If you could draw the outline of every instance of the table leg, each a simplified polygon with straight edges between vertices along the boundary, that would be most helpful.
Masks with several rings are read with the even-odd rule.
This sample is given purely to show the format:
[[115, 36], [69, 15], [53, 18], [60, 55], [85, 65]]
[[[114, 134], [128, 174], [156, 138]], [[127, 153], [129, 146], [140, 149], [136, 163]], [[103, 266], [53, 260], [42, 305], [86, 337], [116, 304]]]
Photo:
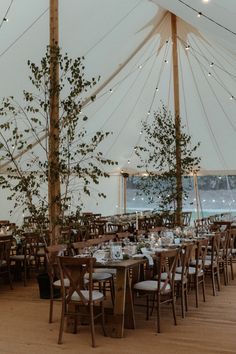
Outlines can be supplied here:
[[125, 305], [126, 289], [127, 269], [125, 268], [119, 268], [117, 269], [116, 280], [115, 299], [114, 308], [114, 315], [112, 321], [112, 329], [111, 336], [113, 337], [122, 338], [124, 334], [124, 323]]

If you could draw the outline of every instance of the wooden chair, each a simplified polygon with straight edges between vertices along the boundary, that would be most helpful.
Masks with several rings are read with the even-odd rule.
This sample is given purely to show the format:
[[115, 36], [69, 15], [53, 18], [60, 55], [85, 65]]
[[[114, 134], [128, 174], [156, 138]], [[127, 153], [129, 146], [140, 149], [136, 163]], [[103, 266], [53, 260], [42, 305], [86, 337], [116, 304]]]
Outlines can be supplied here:
[[197, 241], [196, 246], [195, 258], [194, 260], [190, 262], [189, 273], [190, 279], [191, 279], [195, 289], [196, 308], [197, 307], [199, 306], [199, 285], [202, 285], [202, 291], [203, 299], [204, 303], [206, 301], [205, 290], [205, 265], [207, 250], [208, 243], [208, 239], [205, 239]]
[[233, 281], [234, 279], [233, 263], [235, 263], [236, 261], [236, 250], [235, 246], [236, 236], [236, 228], [231, 228], [229, 234], [230, 232], [229, 241], [228, 258], [228, 265], [230, 266], [231, 272], [231, 277]]
[[208, 255], [207, 253], [205, 264], [205, 271], [206, 275], [210, 275], [211, 276], [212, 284], [213, 296], [216, 296], [216, 280], [217, 282], [218, 291], [220, 291], [221, 290], [220, 279], [219, 260], [220, 254], [220, 247], [221, 237], [220, 233], [216, 233], [216, 234], [210, 237], [209, 242]]
[[228, 268], [229, 258], [230, 238], [230, 230], [225, 230], [224, 232], [220, 232], [220, 240], [219, 259], [219, 269], [223, 274], [224, 281], [224, 285], [227, 285], [229, 282], [229, 277]]
[[[112, 303], [114, 304], [114, 275], [116, 274], [116, 270], [111, 268], [109, 269], [98, 268], [94, 268], [94, 272], [92, 276], [93, 278], [94, 283], [97, 283], [100, 292], [103, 292], [104, 296], [106, 296], [106, 291], [110, 289]], [[85, 248], [87, 250], [95, 246], [101, 245], [103, 243], [113, 239], [114, 235], [111, 236], [113, 237], [109, 237], [109, 235], [104, 235], [103, 237], [94, 239], [91, 239], [84, 242], [80, 242], [72, 243], [72, 255], [78, 255], [84, 252]]]
[[181, 226], [185, 227], [186, 226], [190, 226], [191, 219], [192, 213], [193, 212], [182, 212], [181, 217]]
[[[57, 256], [63, 256], [67, 249], [67, 245], [53, 245], [45, 248], [46, 264], [47, 272], [49, 277], [50, 287], [50, 297], [49, 318], [49, 323], [52, 323], [53, 319], [53, 313], [54, 293], [55, 293], [54, 289], [61, 289], [62, 285], [61, 282], [60, 277], [57, 260]], [[68, 287], [69, 283], [68, 279], [64, 279], [63, 282], [65, 287]]]
[[[81, 313], [81, 308], [82, 306], [86, 308], [88, 313], [88, 317], [90, 321], [90, 325], [92, 341], [92, 346], [95, 347], [95, 329], [94, 320], [101, 315], [102, 319], [102, 327], [104, 335], [106, 335], [105, 328], [104, 305], [103, 307], [104, 296], [101, 292], [93, 290], [93, 266], [95, 262], [95, 258], [91, 257], [83, 257], [79, 258], [71, 257], [58, 257], [58, 260], [60, 272], [60, 277], [62, 285], [62, 299], [61, 320], [58, 340], [58, 344], [62, 344], [62, 338], [64, 327], [64, 323], [65, 317], [74, 316], [74, 333], [77, 333], [77, 319], [79, 315], [85, 316], [84, 312]], [[95, 315], [94, 310], [94, 304], [100, 304], [100, 312]], [[63, 281], [66, 277], [69, 281], [69, 287], [66, 289]], [[85, 274], [88, 274], [88, 283], [85, 284]]]
[[182, 246], [180, 250], [180, 255], [179, 264], [176, 269], [175, 280], [177, 297], [180, 292], [181, 300], [181, 306], [182, 318], [185, 318], [185, 312], [189, 311], [188, 310], [188, 294], [189, 286], [188, 288], [189, 272], [189, 267], [191, 259], [195, 246], [193, 243], [190, 243]]
[[[177, 323], [176, 317], [175, 302], [175, 275], [178, 258], [179, 254], [179, 250], [171, 250], [169, 251], [163, 251], [155, 255], [156, 259], [155, 260], [157, 264], [157, 280], [146, 280], [136, 283], [133, 288], [135, 293], [146, 296], [146, 315], [147, 321], [149, 318], [149, 309], [150, 295], [153, 300], [153, 305], [156, 299], [157, 323], [157, 332], [160, 333], [160, 308], [162, 304], [167, 303], [172, 303], [172, 309], [175, 326]], [[165, 280], [162, 280], [163, 267], [166, 274]]]
[[5, 276], [7, 276], [10, 284], [10, 288], [13, 289], [12, 282], [10, 267], [11, 265], [10, 256], [12, 241], [9, 237], [5, 239], [0, 238], [0, 277]]
[[16, 272], [22, 272], [23, 276], [24, 286], [26, 286], [27, 279], [30, 275], [30, 271], [33, 269], [38, 272], [38, 259], [37, 254], [40, 246], [39, 245], [41, 240], [40, 238], [40, 234], [38, 233], [31, 232], [29, 233], [24, 233], [22, 238], [21, 243], [18, 247], [16, 254], [10, 256], [10, 260], [15, 264], [15, 268]]

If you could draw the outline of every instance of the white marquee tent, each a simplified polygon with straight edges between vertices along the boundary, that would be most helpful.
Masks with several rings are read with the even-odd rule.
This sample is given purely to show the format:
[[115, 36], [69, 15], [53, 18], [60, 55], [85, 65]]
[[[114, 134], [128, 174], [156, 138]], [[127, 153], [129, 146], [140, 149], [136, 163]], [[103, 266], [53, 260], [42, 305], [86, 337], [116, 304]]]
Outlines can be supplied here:
[[[107, 200], [89, 199], [86, 203], [87, 210], [101, 211], [105, 214], [116, 213], [121, 199], [121, 181], [120, 174], [122, 170], [131, 173], [138, 173], [134, 147], [144, 141], [141, 132], [142, 122], [151, 118], [154, 113], [164, 103], [173, 111], [172, 43], [171, 38], [170, 11], [177, 15], [181, 115], [182, 121], [193, 138], [193, 143], [200, 142], [201, 174], [236, 174], [236, 161], [234, 153], [236, 149], [236, 66], [235, 62], [236, 50], [236, 2], [232, 0], [193, 0], [60, 0], [60, 47], [72, 57], [85, 56], [86, 73], [88, 77], [101, 75], [101, 79], [95, 89], [96, 99], [94, 103], [88, 102], [83, 108], [83, 113], [89, 117], [86, 127], [90, 134], [99, 129], [113, 132], [102, 148], [106, 156], [118, 161], [118, 165], [111, 173], [111, 179], [101, 182], [100, 188], [107, 193]], [[11, 95], [19, 98], [23, 89], [29, 89], [27, 59], [38, 62], [45, 52], [49, 39], [49, 0], [2, 0], [0, 6], [0, 53], [1, 97]], [[8, 206], [1, 213], [3, 218], [8, 216]]]

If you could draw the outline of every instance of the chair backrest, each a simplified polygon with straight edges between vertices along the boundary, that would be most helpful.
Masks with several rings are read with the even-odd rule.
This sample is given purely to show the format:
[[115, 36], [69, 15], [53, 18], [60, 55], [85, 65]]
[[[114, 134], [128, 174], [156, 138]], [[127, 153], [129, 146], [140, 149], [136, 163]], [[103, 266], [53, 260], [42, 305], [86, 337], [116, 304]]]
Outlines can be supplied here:
[[10, 261], [10, 257], [11, 245], [12, 244], [11, 239], [7, 238], [9, 239], [4, 240], [0, 240], [0, 267], [6, 265], [8, 265]]
[[220, 249], [221, 235], [220, 233], [216, 233], [215, 235], [211, 237], [210, 243], [211, 249], [211, 262], [212, 264], [216, 263], [217, 264], [219, 260]]
[[228, 255], [228, 251], [230, 247], [230, 239], [231, 235], [230, 234], [230, 230], [226, 230], [222, 232], [220, 232], [220, 255], [224, 260]]
[[184, 226], [190, 226], [191, 219], [192, 213], [193, 212], [182, 212], [181, 217], [181, 225]]
[[189, 270], [189, 266], [193, 252], [195, 247], [194, 243], [189, 243], [184, 245], [180, 248], [179, 259], [182, 271], [181, 274], [181, 280], [183, 280], [187, 279]]
[[[175, 250], [170, 250], [166, 251], [156, 252], [157, 272], [157, 277], [158, 281], [157, 292], [160, 294], [168, 288], [169, 285], [172, 290], [174, 289], [174, 281], [179, 254], [180, 250], [178, 249], [173, 249]], [[161, 274], [163, 271], [167, 274], [166, 278], [163, 282], [161, 279]]]
[[45, 254], [46, 260], [47, 270], [50, 280], [54, 281], [55, 277], [59, 277], [59, 273], [57, 259], [58, 256], [63, 256], [67, 249], [67, 246], [65, 245], [59, 244], [61, 245], [54, 245], [46, 247], [45, 248]]
[[[62, 293], [66, 306], [72, 301], [72, 296], [77, 295], [82, 303], [86, 305], [93, 302], [92, 301], [93, 280], [92, 276], [93, 272], [93, 267], [96, 259], [92, 257], [81, 257], [77, 258], [73, 257], [58, 257], [58, 261], [62, 286]], [[65, 289], [63, 278], [67, 278], [69, 281], [69, 288]], [[82, 290], [86, 290], [87, 288], [89, 292], [89, 296], [85, 298]], [[85, 274], [89, 276], [86, 279], [88, 279], [88, 283], [85, 285]]]
[[236, 243], [235, 245], [236, 237], [236, 228], [231, 228], [229, 232], [230, 235], [229, 240], [229, 247], [231, 253], [232, 251], [232, 250], [236, 248]]
[[78, 241], [80, 242], [76, 242], [72, 243], [70, 249], [72, 256], [82, 254], [80, 253], [84, 253], [84, 249], [88, 247], [89, 247], [89, 245], [87, 241]]
[[202, 271], [204, 272], [205, 266], [205, 262], [208, 246], [208, 239], [201, 239], [203, 240], [198, 240], [196, 244], [196, 272], [200, 272], [196, 274], [201, 274], [201, 270]]

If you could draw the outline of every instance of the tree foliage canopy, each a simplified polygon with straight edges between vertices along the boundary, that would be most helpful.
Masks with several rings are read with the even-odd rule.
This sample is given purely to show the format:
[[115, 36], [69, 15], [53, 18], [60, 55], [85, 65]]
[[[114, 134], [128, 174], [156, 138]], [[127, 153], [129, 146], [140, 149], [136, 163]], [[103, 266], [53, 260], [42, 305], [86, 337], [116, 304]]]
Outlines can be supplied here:
[[[137, 146], [135, 150], [139, 158], [140, 162], [138, 167], [146, 172], [144, 176], [140, 178], [137, 186], [139, 193], [147, 196], [150, 203], [156, 202], [157, 208], [164, 210], [175, 210], [177, 197], [176, 184], [176, 148], [175, 123], [171, 112], [163, 105], [155, 114], [152, 121], [147, 121], [143, 122], [142, 132], [144, 136], [145, 146]], [[181, 173], [183, 177], [199, 169], [200, 158], [195, 155], [199, 144], [192, 146], [191, 141], [191, 137], [185, 132], [185, 128], [182, 124], [180, 137], [181, 155]], [[187, 193], [185, 190], [184, 194], [185, 198]]]
[[[46, 215], [48, 211], [48, 195], [47, 190], [49, 158], [49, 151], [50, 99], [51, 90], [50, 83], [50, 52], [49, 47], [38, 66], [29, 60], [28, 65], [30, 72], [29, 79], [32, 86], [32, 91], [23, 91], [23, 99], [21, 104], [12, 97], [4, 98], [0, 106], [0, 157], [2, 174], [0, 178], [0, 185], [10, 191], [9, 199], [14, 200], [14, 208], [21, 206], [31, 215], [37, 217]], [[59, 64], [59, 85], [54, 89], [59, 98], [59, 169], [61, 188], [61, 202], [62, 218], [66, 211], [73, 203], [75, 208], [80, 208], [82, 204], [81, 196], [85, 194], [90, 195], [93, 184], [98, 185], [100, 177], [110, 177], [104, 169], [105, 165], [115, 165], [114, 161], [105, 158], [99, 148], [100, 144], [109, 136], [110, 132], [97, 131], [89, 137], [84, 124], [88, 118], [82, 114], [83, 97], [97, 82], [99, 78], [86, 79], [85, 74], [84, 58], [70, 59], [67, 54], [63, 55], [58, 50], [57, 57]], [[105, 197], [105, 195], [96, 191], [97, 196]], [[96, 97], [90, 97], [92, 101]]]

